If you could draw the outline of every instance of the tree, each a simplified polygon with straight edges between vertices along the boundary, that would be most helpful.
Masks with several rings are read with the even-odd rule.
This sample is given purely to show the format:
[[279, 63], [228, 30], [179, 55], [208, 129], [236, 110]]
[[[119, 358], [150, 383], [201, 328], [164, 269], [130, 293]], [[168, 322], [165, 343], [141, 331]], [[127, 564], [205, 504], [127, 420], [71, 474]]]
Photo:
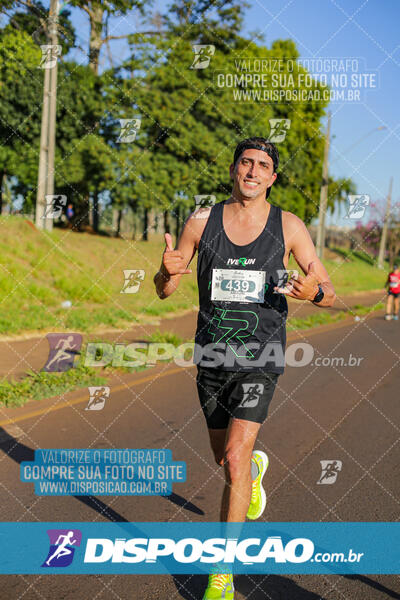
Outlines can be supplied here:
[[111, 161], [108, 148], [101, 131], [101, 123], [106, 107], [102, 79], [94, 74], [89, 66], [79, 66], [72, 62], [60, 63], [60, 68], [57, 109], [56, 174], [55, 182], [58, 193], [64, 193], [75, 206], [75, 225], [79, 230], [89, 226], [90, 194], [93, 198], [93, 204], [97, 205], [99, 192], [112, 183]]
[[[42, 71], [37, 68], [40, 63], [41, 52], [26, 32], [16, 30], [9, 25], [2, 30], [2, 42], [0, 46], [0, 134], [2, 141], [0, 148], [0, 190], [3, 188], [3, 183], [5, 176], [18, 178], [13, 187], [17, 186], [17, 192], [24, 193], [35, 184], [37, 156], [40, 133], [40, 107], [37, 100], [42, 88]], [[0, 191], [0, 213], [2, 200]]]
[[142, 15], [144, 8], [144, 0], [117, 0], [113, 2], [109, 2], [105, 0], [71, 0], [71, 4], [85, 11], [89, 18], [90, 27], [89, 44], [89, 63], [94, 73], [99, 75], [99, 61], [101, 48], [111, 40], [127, 38], [127, 35], [112, 35], [108, 33], [108, 21], [111, 16], [119, 14], [125, 14], [132, 9], [137, 9]]
[[[25, 11], [16, 10], [10, 17], [9, 25], [18, 30], [23, 31], [30, 35], [34, 41], [39, 46], [48, 43], [48, 16], [49, 12], [40, 1], [29, 0], [25, 3], [20, 0], [15, 3], [18, 9], [20, 5], [25, 8]], [[76, 38], [75, 31], [70, 20], [70, 12], [67, 8], [63, 8], [58, 19], [58, 42], [62, 47], [62, 56], [66, 55], [70, 49], [74, 47], [76, 42]]]
[[[194, 194], [215, 195], [218, 201], [230, 195], [231, 185], [228, 170], [237, 143], [244, 138], [256, 135], [270, 136], [269, 119], [277, 117], [291, 119], [291, 127], [284, 142], [279, 145], [281, 165], [271, 198], [272, 202], [309, 220], [315, 215], [318, 204], [323, 148], [320, 120], [324, 113], [324, 104], [320, 102], [296, 102], [280, 105], [252, 102], [234, 102], [231, 89], [216, 85], [216, 74], [226, 72], [228, 67], [234, 69], [234, 58], [243, 55], [252, 58], [272, 58], [293, 59], [298, 54], [292, 41], [276, 41], [270, 49], [248, 41], [231, 30], [228, 45], [218, 31], [203, 26], [201, 37], [194, 42], [204, 44], [211, 44], [216, 48], [209, 67], [204, 69], [190, 69], [194, 57], [191, 39], [182, 31], [179, 37], [172, 35], [152, 38], [136, 35], [131, 38], [133, 59], [122, 65], [126, 72], [137, 70], [134, 78], [121, 78], [118, 82], [118, 106], [125, 100], [131, 111], [142, 115], [142, 123], [136, 145], [140, 151], [137, 160], [129, 166], [138, 181], [137, 189], [143, 192], [140, 201], [161, 211], [169, 210], [181, 227], [189, 210], [194, 209]], [[302, 71], [299, 66], [295, 78]]]

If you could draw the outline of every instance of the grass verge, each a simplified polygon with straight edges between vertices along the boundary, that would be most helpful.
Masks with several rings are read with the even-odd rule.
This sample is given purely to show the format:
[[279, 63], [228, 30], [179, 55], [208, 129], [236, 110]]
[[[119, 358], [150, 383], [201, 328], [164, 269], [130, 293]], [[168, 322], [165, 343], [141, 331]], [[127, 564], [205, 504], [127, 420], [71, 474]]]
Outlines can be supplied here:
[[343, 320], [349, 316], [358, 317], [364, 316], [370, 313], [384, 308], [384, 303], [378, 303], [378, 305], [367, 307], [360, 305], [354, 305], [349, 311], [341, 311], [337, 313], [333, 313], [322, 311], [317, 312], [305, 318], [289, 318], [287, 324], [287, 332], [296, 331], [309, 329], [321, 325], [332, 323]]
[[[57, 229], [46, 233], [35, 230], [23, 218], [15, 216], [0, 216], [0, 226], [2, 234], [0, 241], [0, 295], [2, 299], [2, 308], [0, 316], [0, 335], [10, 336], [28, 332], [35, 334], [47, 331], [60, 331], [95, 332], [105, 328], [126, 329], [135, 323], [146, 323], [158, 318], [180, 314], [185, 311], [195, 309], [198, 304], [198, 295], [196, 279], [196, 258], [192, 265], [192, 274], [183, 276], [178, 288], [171, 298], [161, 301], [155, 293], [153, 277], [158, 269], [164, 247], [163, 235], [152, 235], [148, 242], [110, 238]], [[324, 263], [335, 287], [336, 293], [341, 296], [357, 292], [383, 288], [387, 274], [375, 266], [369, 256], [362, 253], [337, 249], [327, 253]], [[143, 270], [145, 274], [137, 293], [121, 293], [124, 286], [124, 270]], [[292, 258], [288, 268], [298, 268]], [[71, 308], [62, 308], [65, 301], [71, 302]]]
[[59, 373], [50, 373], [41, 371], [37, 373], [30, 371], [24, 379], [20, 381], [4, 381], [0, 382], [0, 405], [7, 407], [15, 407], [22, 406], [30, 400], [40, 400], [52, 397], [89, 386], [104, 385], [107, 380], [96, 373], [95, 369], [86, 367], [83, 364], [78, 366], [65, 372]]

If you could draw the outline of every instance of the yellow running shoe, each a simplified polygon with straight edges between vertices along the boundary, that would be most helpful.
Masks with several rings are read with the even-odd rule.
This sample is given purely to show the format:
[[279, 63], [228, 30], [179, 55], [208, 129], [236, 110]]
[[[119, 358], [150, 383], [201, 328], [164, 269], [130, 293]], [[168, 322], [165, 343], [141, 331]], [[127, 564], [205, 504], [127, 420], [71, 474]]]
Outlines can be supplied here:
[[219, 573], [209, 574], [209, 579], [208, 586], [203, 597], [203, 600], [234, 600], [234, 592], [233, 577], [232, 573], [226, 574]]
[[251, 500], [247, 514], [247, 518], [253, 520], [258, 519], [264, 511], [266, 506], [266, 496], [264, 488], [262, 486], [262, 480], [269, 464], [268, 456], [262, 451], [254, 451], [253, 453], [252, 460], [258, 468], [258, 475], [253, 481], [252, 488]]

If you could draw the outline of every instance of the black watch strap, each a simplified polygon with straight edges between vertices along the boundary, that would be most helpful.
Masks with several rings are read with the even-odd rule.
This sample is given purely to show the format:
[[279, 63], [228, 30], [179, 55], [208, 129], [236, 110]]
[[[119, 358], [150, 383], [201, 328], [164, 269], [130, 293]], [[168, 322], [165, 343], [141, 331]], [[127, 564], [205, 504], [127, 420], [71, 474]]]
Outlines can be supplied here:
[[318, 303], [321, 302], [324, 297], [324, 292], [321, 285], [319, 283], [318, 286], [318, 291], [314, 298], [312, 302], [314, 303]]

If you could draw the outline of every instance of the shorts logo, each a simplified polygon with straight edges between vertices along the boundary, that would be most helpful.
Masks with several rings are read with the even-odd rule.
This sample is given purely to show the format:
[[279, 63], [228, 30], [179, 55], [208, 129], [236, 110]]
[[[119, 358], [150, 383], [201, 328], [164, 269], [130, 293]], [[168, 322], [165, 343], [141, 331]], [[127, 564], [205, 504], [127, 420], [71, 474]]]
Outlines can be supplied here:
[[264, 385], [259, 383], [251, 384], [242, 384], [243, 390], [243, 398], [239, 406], [245, 408], [251, 408], [257, 406], [257, 405], [264, 390]]
[[51, 530], [47, 530], [50, 542], [50, 546], [48, 554], [44, 562], [41, 566], [44, 567], [66, 567], [71, 564], [74, 556], [75, 548], [80, 546], [82, 537], [81, 530], [53, 529]]

